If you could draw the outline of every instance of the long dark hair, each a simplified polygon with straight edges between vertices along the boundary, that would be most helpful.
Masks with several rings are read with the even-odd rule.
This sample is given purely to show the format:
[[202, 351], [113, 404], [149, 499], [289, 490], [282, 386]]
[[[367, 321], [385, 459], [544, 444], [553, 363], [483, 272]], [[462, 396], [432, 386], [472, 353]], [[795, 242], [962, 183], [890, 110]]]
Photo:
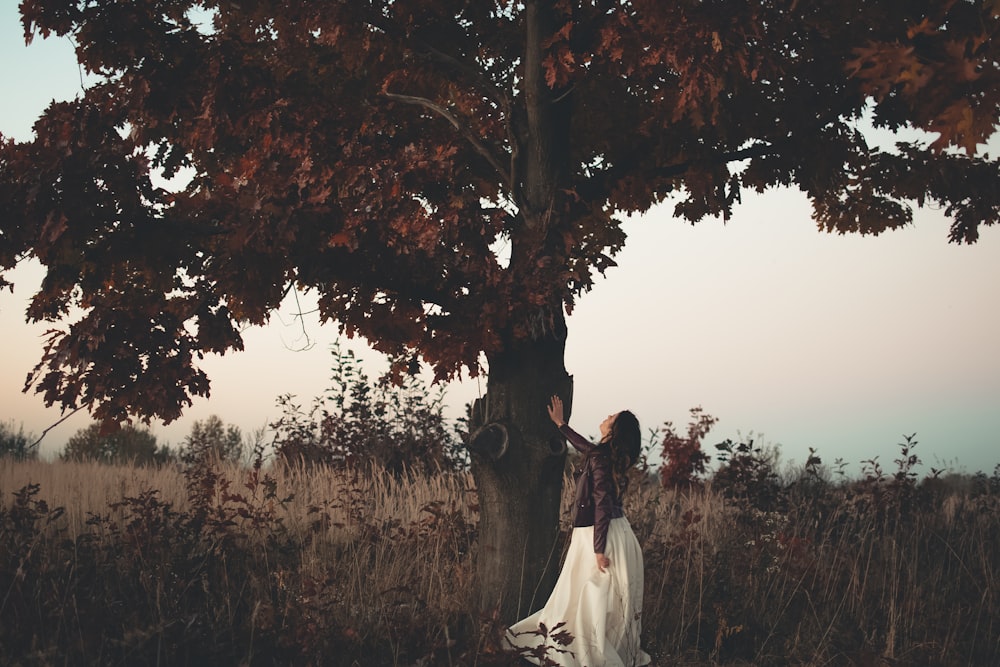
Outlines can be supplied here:
[[611, 452], [613, 478], [616, 488], [619, 502], [623, 501], [628, 485], [627, 471], [638, 461], [641, 449], [641, 435], [640, 426], [637, 418], [631, 411], [623, 410], [616, 416], [607, 439]]

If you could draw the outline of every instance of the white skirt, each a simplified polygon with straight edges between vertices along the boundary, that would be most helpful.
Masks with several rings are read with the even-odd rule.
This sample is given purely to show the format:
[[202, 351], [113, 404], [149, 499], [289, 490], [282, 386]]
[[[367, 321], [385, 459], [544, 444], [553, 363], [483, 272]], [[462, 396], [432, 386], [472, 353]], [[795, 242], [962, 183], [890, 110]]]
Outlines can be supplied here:
[[510, 627], [505, 635], [510, 647], [529, 662], [540, 665], [546, 656], [550, 662], [544, 664], [566, 667], [636, 667], [649, 664], [652, 658], [640, 648], [641, 616], [644, 579], [642, 554], [637, 540], [626, 518], [615, 518], [610, 523], [605, 553], [611, 563], [604, 574], [598, 569], [593, 550], [593, 526], [574, 528], [568, 552], [554, 590], [542, 609]]

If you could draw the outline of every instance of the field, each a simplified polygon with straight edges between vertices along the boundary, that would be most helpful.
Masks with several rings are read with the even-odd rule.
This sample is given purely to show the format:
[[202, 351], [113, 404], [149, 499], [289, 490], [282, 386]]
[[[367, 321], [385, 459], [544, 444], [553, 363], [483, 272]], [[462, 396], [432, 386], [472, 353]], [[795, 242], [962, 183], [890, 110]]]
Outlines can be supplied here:
[[[317, 467], [258, 466], [136, 467], [0, 459], [0, 665], [512, 665], [498, 647], [502, 624], [472, 609], [477, 511], [472, 479], [465, 473], [396, 476], [374, 467], [347, 471]], [[751, 478], [683, 490], [661, 488], [651, 475], [634, 484], [625, 508], [645, 553], [646, 579], [642, 641], [659, 665], [1000, 665], [1000, 478], [982, 475], [916, 480], [903, 463], [897, 475], [869, 474], [861, 480], [833, 482], [807, 470], [793, 485]]]

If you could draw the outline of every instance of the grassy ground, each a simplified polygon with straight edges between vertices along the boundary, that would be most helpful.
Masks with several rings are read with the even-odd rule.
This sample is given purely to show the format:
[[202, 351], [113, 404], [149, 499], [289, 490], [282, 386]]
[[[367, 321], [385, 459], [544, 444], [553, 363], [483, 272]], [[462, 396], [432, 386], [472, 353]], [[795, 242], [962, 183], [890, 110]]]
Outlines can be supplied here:
[[[396, 478], [378, 469], [348, 472], [317, 468], [240, 469], [232, 466], [139, 468], [85, 464], [0, 461], [0, 665], [502, 665], [511, 662], [499, 649], [500, 622], [471, 610], [477, 513], [471, 478], [461, 473]], [[878, 476], [836, 484], [808, 474], [792, 486], [749, 480], [720, 489], [664, 490], [650, 480], [634, 485], [626, 509], [644, 550], [646, 570], [643, 640], [657, 665], [1000, 665], [1000, 485], [995, 477], [916, 481], [911, 475]]]

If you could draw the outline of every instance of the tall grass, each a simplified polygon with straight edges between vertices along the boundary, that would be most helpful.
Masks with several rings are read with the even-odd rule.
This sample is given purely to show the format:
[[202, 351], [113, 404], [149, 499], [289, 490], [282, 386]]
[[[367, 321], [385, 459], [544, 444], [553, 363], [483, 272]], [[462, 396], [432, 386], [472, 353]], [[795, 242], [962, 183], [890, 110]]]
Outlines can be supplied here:
[[[319, 467], [240, 468], [233, 466], [140, 468], [0, 459], [0, 664], [439, 665], [498, 665], [510, 662], [499, 648], [499, 620], [474, 612], [473, 576], [477, 507], [471, 478], [465, 472], [399, 476], [380, 469], [335, 470]], [[651, 477], [633, 485], [625, 509], [643, 547], [647, 572], [642, 640], [657, 664], [782, 665], [1000, 665], [1000, 480], [982, 477], [954, 483], [877, 474], [858, 481], [833, 484], [813, 474], [766, 494], [753, 487], [662, 489]]]

